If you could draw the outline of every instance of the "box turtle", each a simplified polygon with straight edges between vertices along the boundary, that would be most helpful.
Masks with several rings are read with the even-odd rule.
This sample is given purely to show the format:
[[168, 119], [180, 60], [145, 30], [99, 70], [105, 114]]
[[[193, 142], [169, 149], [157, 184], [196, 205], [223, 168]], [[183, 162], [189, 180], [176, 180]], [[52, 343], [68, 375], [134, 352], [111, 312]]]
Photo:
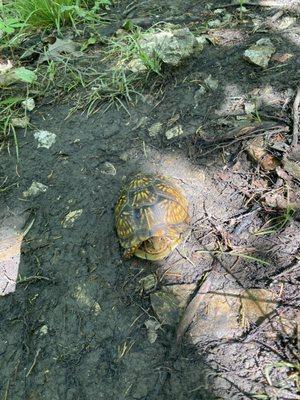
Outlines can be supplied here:
[[155, 175], [139, 173], [129, 179], [121, 190], [115, 209], [115, 219], [117, 232], [121, 245], [125, 250], [124, 257], [129, 258], [134, 255], [141, 258], [151, 260], [160, 260], [164, 258], [178, 245], [185, 230], [189, 219], [187, 200], [179, 187], [177, 187], [171, 179], [161, 175]]

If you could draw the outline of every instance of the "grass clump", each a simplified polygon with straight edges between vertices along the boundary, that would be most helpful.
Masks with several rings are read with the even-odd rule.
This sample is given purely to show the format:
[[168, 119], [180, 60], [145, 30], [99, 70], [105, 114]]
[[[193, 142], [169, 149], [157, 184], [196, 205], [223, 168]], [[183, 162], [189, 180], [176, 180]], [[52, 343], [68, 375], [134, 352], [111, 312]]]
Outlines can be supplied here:
[[59, 31], [63, 26], [70, 25], [74, 26], [81, 21], [89, 22], [94, 21], [100, 18], [99, 11], [104, 8], [108, 8], [111, 4], [111, 0], [96, 0], [92, 1], [74, 0], [12, 0], [11, 2], [2, 5], [2, 15], [0, 18], [0, 26], [5, 28], [4, 33], [11, 34], [18, 28], [32, 29], [54, 27]]

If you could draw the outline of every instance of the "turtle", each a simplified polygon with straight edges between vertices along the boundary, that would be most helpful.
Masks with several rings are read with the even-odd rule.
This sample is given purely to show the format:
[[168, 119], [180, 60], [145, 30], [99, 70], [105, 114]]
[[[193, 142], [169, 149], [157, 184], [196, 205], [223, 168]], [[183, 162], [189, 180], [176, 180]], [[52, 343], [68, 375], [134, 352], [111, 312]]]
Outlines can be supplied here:
[[116, 229], [121, 245], [125, 250], [123, 256], [128, 259], [135, 255], [140, 258], [154, 261], [163, 259], [169, 255], [181, 241], [182, 235], [187, 228], [189, 219], [188, 202], [181, 189], [174, 182], [172, 178], [157, 174], [149, 174], [140, 172], [130, 177], [121, 190], [115, 208], [115, 217]]

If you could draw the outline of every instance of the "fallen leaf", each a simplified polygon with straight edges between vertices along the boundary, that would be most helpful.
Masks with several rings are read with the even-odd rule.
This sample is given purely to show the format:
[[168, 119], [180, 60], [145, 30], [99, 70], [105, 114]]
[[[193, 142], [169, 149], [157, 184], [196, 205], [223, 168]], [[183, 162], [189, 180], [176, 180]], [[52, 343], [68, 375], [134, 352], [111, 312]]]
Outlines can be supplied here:
[[56, 41], [48, 46], [48, 49], [41, 55], [39, 59], [39, 63], [41, 63], [45, 61], [52, 60], [54, 61], [61, 60], [67, 57], [70, 58], [70, 56], [75, 58], [83, 55], [83, 54], [80, 50], [79, 52], [80, 46], [80, 45], [70, 39], [62, 39], [56, 38]]
[[275, 170], [278, 165], [280, 164], [278, 160], [273, 156], [266, 151], [264, 143], [264, 138], [258, 137], [249, 142], [246, 149], [248, 153], [251, 157], [253, 159], [266, 171], [270, 171]]
[[275, 54], [271, 59], [272, 61], [277, 62], [283, 63], [294, 57], [294, 55], [290, 53], [285, 53], [283, 54]]

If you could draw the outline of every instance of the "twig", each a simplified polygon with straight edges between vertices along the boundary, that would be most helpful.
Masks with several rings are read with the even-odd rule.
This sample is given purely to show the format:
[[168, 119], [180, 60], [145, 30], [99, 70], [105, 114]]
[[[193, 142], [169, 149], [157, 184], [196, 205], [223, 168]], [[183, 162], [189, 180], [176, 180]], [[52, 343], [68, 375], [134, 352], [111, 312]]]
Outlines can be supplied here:
[[39, 354], [41, 349], [39, 348], [36, 353], [32, 364], [29, 370], [26, 375], [26, 379], [29, 376], [36, 364], [37, 358]]
[[227, 140], [220, 143], [216, 145], [210, 144], [205, 147], [211, 149], [209, 150], [203, 153], [202, 153], [198, 155], [202, 157], [207, 155], [221, 148], [224, 148], [232, 145], [238, 142], [262, 135], [268, 134], [271, 135], [275, 135], [275, 134], [288, 131], [290, 129], [286, 126], [282, 126], [278, 125], [280, 126], [274, 126], [273, 128], [265, 129], [261, 128], [253, 131], [249, 134], [229, 139], [229, 137]]
[[294, 101], [293, 108], [293, 122], [294, 120], [293, 128], [293, 132], [292, 147], [296, 147], [298, 143], [299, 133], [299, 114], [300, 94], [300, 85], [297, 90], [297, 93]]
[[[261, 0], [259, 3], [249, 2], [246, 1], [242, 3], [242, 6], [262, 7], [277, 7], [291, 9], [295, 8], [295, 10], [297, 9], [297, 5], [296, 4], [289, 7], [289, 5], [285, 6], [285, 4], [283, 4], [282, 0]], [[230, 3], [228, 4], [215, 6], [214, 8], [223, 8], [236, 7], [240, 7], [241, 5], [240, 3]]]

